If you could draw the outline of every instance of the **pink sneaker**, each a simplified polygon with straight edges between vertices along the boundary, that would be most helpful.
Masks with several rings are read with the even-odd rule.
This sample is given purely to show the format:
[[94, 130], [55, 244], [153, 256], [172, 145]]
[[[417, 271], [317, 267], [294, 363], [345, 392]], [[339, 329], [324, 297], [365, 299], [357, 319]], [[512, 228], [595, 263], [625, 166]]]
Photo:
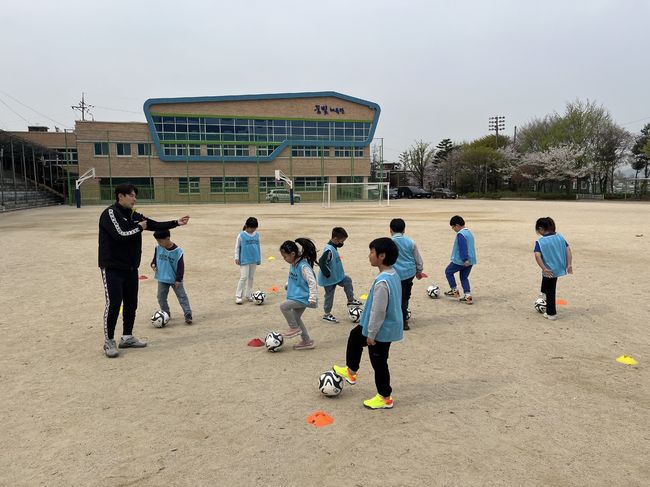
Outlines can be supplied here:
[[313, 339], [308, 341], [302, 340], [298, 343], [293, 345], [293, 349], [296, 350], [304, 350], [316, 348], [315, 347]]
[[289, 328], [288, 330], [282, 333], [283, 337], [286, 338], [292, 338], [297, 336], [301, 334], [301, 329], [299, 328]]

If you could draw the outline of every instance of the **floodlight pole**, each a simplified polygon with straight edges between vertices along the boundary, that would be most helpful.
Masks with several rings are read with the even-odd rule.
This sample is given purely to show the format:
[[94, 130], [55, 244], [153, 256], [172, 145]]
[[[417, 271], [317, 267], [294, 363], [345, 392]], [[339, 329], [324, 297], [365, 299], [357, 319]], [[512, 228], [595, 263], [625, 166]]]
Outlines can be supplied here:
[[[498, 140], [499, 130], [505, 130], [505, 116], [495, 116], [493, 117], [489, 117], [489, 131], [495, 131], [495, 149], [498, 150]], [[488, 175], [487, 161], [485, 167], [485, 192], [487, 195]]]

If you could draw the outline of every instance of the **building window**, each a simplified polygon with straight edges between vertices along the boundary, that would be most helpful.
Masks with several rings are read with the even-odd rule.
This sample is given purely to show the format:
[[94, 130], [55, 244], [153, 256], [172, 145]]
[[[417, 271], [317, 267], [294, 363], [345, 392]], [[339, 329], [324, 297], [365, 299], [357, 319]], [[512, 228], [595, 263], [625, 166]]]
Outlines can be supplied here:
[[292, 149], [292, 157], [329, 157], [329, 148], [316, 147], [294, 146]]
[[187, 155], [192, 156], [200, 156], [200, 146], [196, 145], [174, 144], [164, 145], [164, 155], [175, 156], [183, 156]]
[[108, 144], [107, 142], [96, 142], [98, 143], [94, 143], [94, 155], [97, 156], [107, 156], [109, 155]]
[[228, 177], [224, 178], [220, 177], [210, 177], [210, 193], [248, 193], [248, 177]]
[[117, 153], [118, 156], [123, 156], [127, 157], [131, 156], [131, 144], [129, 143], [116, 143]]
[[149, 156], [152, 154], [151, 147], [151, 143], [138, 143], [138, 156]]
[[310, 191], [322, 191], [326, 181], [325, 177], [306, 176], [308, 177], [296, 177], [294, 184], [297, 191], [309, 192]]
[[222, 154], [221, 145], [214, 145], [208, 144], [207, 147], [207, 155], [210, 156], [221, 156]]
[[348, 148], [336, 148], [334, 152], [334, 158], [351, 158], [354, 153], [354, 158], [364, 156], [364, 148], [356, 148], [352, 149]]
[[341, 121], [287, 120], [270, 120], [241, 118], [193, 117], [153, 115], [154, 127], [161, 140], [165, 141], [252, 142], [282, 142], [286, 140], [343, 141], [364, 141], [368, 139], [372, 123], [368, 121], [357, 121], [353, 122]]
[[266, 193], [272, 189], [280, 188], [284, 188], [285, 184], [282, 180], [275, 180], [274, 176], [269, 177], [267, 176], [263, 176], [259, 178], [259, 193]]
[[270, 156], [273, 152], [274, 150], [278, 148], [278, 146], [272, 145], [259, 145], [261, 146], [257, 146], [257, 155], [261, 157], [263, 157]]
[[191, 194], [200, 194], [200, 177], [184, 177], [182, 178], [178, 178], [179, 188], [179, 194], [188, 194], [188, 192]]
[[249, 156], [249, 147], [246, 145], [224, 145], [222, 149], [223, 151], [223, 155], [229, 157], [234, 157]]

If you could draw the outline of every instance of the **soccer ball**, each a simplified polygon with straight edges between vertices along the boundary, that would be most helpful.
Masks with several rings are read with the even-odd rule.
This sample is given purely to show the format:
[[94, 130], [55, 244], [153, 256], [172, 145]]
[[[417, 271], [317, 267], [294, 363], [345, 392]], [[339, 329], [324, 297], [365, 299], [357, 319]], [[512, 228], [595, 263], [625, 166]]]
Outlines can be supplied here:
[[151, 320], [153, 326], [157, 328], [162, 328], [166, 326], [170, 319], [170, 317], [168, 313], [162, 310], [158, 310], [152, 315]]
[[438, 286], [434, 284], [433, 284], [428, 287], [426, 291], [429, 297], [433, 299], [438, 298], [440, 295], [440, 290]]
[[406, 320], [410, 320], [412, 315], [411, 310], [409, 309], [407, 309], [406, 316]]
[[348, 309], [348, 315], [350, 319], [353, 323], [358, 323], [360, 320], [363, 310], [363, 308], [359, 306], [353, 306]]
[[341, 377], [337, 375], [334, 371], [330, 370], [320, 375], [319, 380], [319, 390], [323, 395], [327, 396], [332, 397], [336, 396], [340, 394], [342, 390], [344, 381]]
[[264, 303], [266, 295], [263, 291], [259, 290], [252, 294], [252, 297], [256, 305], [261, 305]]
[[537, 311], [542, 314], [547, 312], [546, 311], [547, 303], [545, 299], [541, 298], [538, 298], [535, 302], [534, 306]]
[[275, 332], [269, 332], [265, 339], [265, 343], [266, 347], [269, 352], [275, 352], [279, 350], [283, 346], [284, 340], [282, 334]]

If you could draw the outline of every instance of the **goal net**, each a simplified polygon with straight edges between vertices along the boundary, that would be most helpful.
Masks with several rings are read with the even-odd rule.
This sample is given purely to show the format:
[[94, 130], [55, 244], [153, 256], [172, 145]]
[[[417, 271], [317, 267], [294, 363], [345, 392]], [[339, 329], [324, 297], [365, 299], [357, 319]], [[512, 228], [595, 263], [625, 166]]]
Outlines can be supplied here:
[[326, 183], [323, 188], [323, 206], [328, 208], [338, 203], [363, 202], [368, 202], [382, 206], [388, 206], [390, 203], [389, 193], [390, 183], [386, 182], [368, 182], [364, 183]]

